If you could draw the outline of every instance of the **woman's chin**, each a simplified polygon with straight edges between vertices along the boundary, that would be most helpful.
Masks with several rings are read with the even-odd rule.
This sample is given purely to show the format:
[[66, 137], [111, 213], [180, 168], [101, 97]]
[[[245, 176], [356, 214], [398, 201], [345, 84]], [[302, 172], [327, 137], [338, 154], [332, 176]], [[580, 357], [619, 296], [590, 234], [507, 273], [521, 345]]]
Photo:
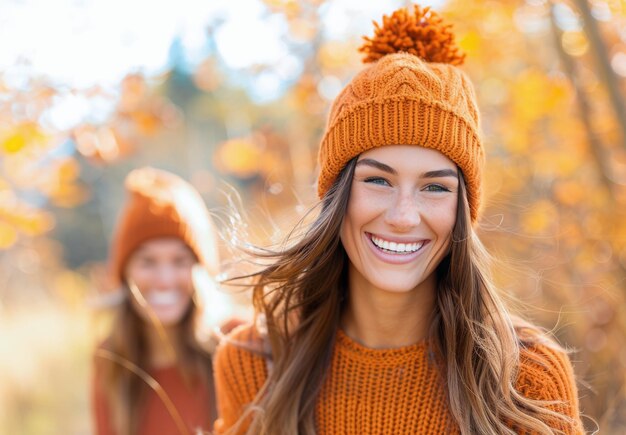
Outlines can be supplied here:
[[370, 280], [368, 280], [372, 286], [386, 292], [399, 294], [412, 292], [420, 286], [426, 280], [423, 276], [407, 277], [405, 273], [397, 274], [388, 274], [384, 276], [374, 277]]
[[397, 294], [402, 294], [409, 293], [414, 290], [418, 285], [414, 283], [405, 283], [399, 282], [394, 282], [391, 286], [389, 282], [380, 282], [378, 283], [372, 283], [377, 289], [387, 292]]
[[187, 310], [187, 307], [174, 306], [172, 307], [152, 307], [152, 312], [153, 316], [147, 313], [143, 313], [142, 318], [149, 324], [153, 324], [155, 320], [159, 322], [159, 324], [165, 327], [171, 327], [179, 324], [182, 320]]

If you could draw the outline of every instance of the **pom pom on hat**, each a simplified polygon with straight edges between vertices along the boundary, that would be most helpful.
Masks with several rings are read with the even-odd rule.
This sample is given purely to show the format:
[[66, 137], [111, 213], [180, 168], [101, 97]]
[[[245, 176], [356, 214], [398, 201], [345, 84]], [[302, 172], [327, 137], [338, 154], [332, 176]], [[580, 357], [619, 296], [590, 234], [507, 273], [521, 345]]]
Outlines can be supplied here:
[[443, 24], [443, 19], [428, 7], [423, 8], [414, 4], [413, 14], [406, 8], [397, 10], [390, 16], [384, 15], [382, 27], [374, 20], [375, 36], [371, 38], [364, 36], [366, 43], [358, 49], [365, 54], [364, 63], [374, 62], [388, 54], [400, 52], [405, 52], [415, 55], [428, 62], [448, 63], [457, 66], [463, 64], [465, 56], [455, 44], [454, 35], [451, 30], [452, 24]]

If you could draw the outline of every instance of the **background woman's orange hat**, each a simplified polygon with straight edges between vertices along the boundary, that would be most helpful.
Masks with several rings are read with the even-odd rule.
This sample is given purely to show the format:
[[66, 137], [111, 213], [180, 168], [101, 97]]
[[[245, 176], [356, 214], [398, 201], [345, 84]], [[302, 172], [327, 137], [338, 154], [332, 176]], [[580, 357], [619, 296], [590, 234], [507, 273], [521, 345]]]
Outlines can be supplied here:
[[166, 171], [148, 167], [130, 171], [126, 178], [125, 186], [130, 196], [122, 211], [114, 234], [111, 250], [111, 267], [115, 278], [123, 282], [126, 263], [134, 250], [147, 240], [162, 237], [177, 237], [184, 241], [193, 251], [201, 264], [207, 268], [211, 274], [216, 274], [219, 268], [219, 258], [217, 244], [217, 234], [211, 217], [199, 193], [188, 183], [178, 176]]
[[318, 180], [318, 196], [323, 197], [348, 161], [367, 150], [384, 145], [416, 145], [438, 150], [455, 162], [462, 171], [467, 184], [468, 198], [472, 221], [477, 222], [480, 207], [482, 172], [484, 157], [480, 134], [480, 118], [474, 89], [469, 79], [456, 65], [462, 64], [464, 57], [455, 45], [451, 25], [443, 24], [441, 18], [431, 10], [415, 5], [412, 13], [405, 8], [383, 18], [383, 26], [375, 25], [375, 36], [367, 40], [360, 50], [366, 54], [364, 62], [374, 62], [354, 77], [334, 101], [319, 152], [320, 174]]

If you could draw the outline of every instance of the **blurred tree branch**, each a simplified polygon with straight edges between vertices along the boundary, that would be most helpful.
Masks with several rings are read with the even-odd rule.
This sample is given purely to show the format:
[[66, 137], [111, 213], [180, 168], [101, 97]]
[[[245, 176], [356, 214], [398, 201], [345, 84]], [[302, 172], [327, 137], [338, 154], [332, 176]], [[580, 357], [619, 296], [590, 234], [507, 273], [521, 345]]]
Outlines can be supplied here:
[[610, 175], [611, 168], [605, 157], [602, 143], [599, 137], [595, 132], [591, 120], [592, 118], [589, 100], [580, 82], [576, 64], [569, 54], [567, 54], [563, 48], [561, 41], [561, 32], [556, 23], [555, 10], [555, 5], [553, 1], [549, 1], [550, 23], [554, 41], [554, 45], [563, 66], [564, 71], [570, 82], [575, 92], [580, 118], [585, 130], [591, 153], [597, 166], [600, 179], [611, 195], [615, 199], [615, 187]]
[[611, 104], [615, 113], [621, 133], [622, 145], [626, 150], [626, 106], [624, 102], [624, 97], [621, 93], [618, 78], [611, 66], [606, 46], [602, 38], [597, 22], [593, 16], [587, 0], [573, 0], [583, 18], [585, 31], [590, 43], [610, 98]]

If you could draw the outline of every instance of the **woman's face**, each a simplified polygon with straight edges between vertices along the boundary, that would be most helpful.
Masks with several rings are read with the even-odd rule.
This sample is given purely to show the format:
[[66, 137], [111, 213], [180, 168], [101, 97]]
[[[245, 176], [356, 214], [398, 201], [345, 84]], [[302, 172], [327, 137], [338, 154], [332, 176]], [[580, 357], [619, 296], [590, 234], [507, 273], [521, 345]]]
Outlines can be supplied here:
[[433, 273], [448, 251], [451, 235], [456, 219], [458, 183], [457, 166], [439, 151], [417, 146], [395, 145], [370, 149], [359, 156], [355, 169], [347, 211], [341, 228], [341, 240], [351, 262], [351, 278], [383, 290], [395, 292], [408, 292], [415, 289], [430, 277], [434, 279]]
[[147, 322], [151, 324], [154, 320], [158, 320], [163, 326], [172, 326], [179, 323], [189, 308], [193, 294], [192, 275], [192, 267], [197, 261], [194, 254], [181, 239], [168, 237], [148, 240], [139, 246], [132, 254], [126, 266], [126, 277], [130, 285], [134, 284], [139, 292], [138, 298], [131, 294], [132, 305], [138, 314]]

